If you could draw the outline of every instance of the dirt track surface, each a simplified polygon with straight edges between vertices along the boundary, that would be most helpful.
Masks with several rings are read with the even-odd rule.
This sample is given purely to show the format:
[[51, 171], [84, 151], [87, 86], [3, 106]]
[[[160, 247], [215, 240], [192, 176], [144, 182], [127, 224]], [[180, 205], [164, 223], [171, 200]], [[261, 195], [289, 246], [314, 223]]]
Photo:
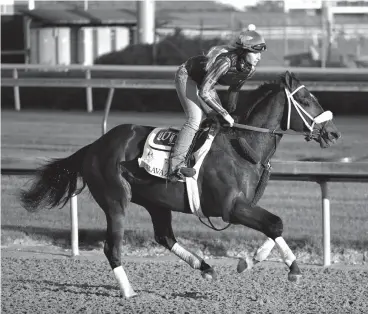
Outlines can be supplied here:
[[106, 260], [102, 252], [81, 252], [81, 256], [70, 258], [70, 252], [48, 248], [34, 247], [36, 248], [2, 248], [2, 313], [173, 313], [368, 313], [368, 266], [335, 266], [324, 268], [319, 266], [301, 265], [303, 276], [302, 284], [296, 285], [288, 282], [286, 268], [280, 263], [266, 262], [250, 271], [239, 275], [236, 271], [237, 260], [228, 258], [209, 260], [219, 275], [217, 281], [211, 282], [203, 280], [199, 271], [195, 271], [175, 257], [154, 257], [150, 258], [132, 257], [124, 257], [124, 267], [138, 296], [128, 300], [122, 299], [114, 278]]

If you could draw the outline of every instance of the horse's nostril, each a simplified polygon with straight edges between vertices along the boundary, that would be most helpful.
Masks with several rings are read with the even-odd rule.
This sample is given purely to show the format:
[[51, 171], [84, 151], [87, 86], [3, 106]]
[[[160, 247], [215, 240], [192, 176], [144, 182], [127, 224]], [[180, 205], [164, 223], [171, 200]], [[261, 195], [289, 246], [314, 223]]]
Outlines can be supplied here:
[[339, 132], [332, 132], [332, 136], [333, 135], [335, 139], [339, 139], [341, 137], [341, 133]]

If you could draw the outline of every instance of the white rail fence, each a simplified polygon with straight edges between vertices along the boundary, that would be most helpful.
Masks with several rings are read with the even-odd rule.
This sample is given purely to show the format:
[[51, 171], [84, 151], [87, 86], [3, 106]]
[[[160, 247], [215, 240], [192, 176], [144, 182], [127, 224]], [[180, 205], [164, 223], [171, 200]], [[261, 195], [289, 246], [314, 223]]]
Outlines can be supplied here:
[[[177, 66], [159, 66], [101, 65], [85, 66], [77, 64], [71, 65], [60, 65], [56, 66], [33, 64], [1, 64], [1, 71], [1, 86], [13, 88], [15, 110], [21, 110], [21, 102], [20, 87], [52, 87], [85, 88], [87, 112], [93, 112], [93, 88], [109, 88], [109, 93], [105, 107], [111, 105], [115, 88], [126, 89], [174, 89], [174, 77]], [[245, 90], [252, 90], [265, 81], [273, 80], [280, 74], [287, 70], [295, 73], [311, 91], [352, 92], [368, 92], [368, 69], [322, 68], [306, 68], [260, 67], [250, 81], [241, 88]], [[228, 87], [218, 86], [219, 91]]]
[[[298, 181], [304, 181], [315, 182], [319, 184], [321, 189], [322, 226], [323, 244], [323, 265], [327, 266], [331, 265], [331, 241], [330, 220], [331, 212], [329, 192], [329, 183], [334, 182], [368, 182], [368, 162], [356, 162], [352, 163], [334, 162], [286, 162], [274, 161], [272, 164], [273, 168], [271, 180]], [[78, 236], [78, 219], [77, 196], [73, 196], [70, 201], [71, 233], [71, 240], [72, 256], [79, 255]], [[2, 175], [31, 175], [35, 173], [35, 169], [1, 169]]]
[[[73, 87], [86, 88], [87, 112], [93, 112], [92, 87], [109, 88], [102, 125], [102, 134], [106, 132], [107, 120], [113, 97], [115, 88], [160, 89], [174, 89], [173, 79], [177, 66], [127, 66], [105, 65], [84, 66], [80, 65], [57, 66], [14, 64], [1, 64], [2, 76], [1, 86], [13, 87], [15, 108], [17, 111], [21, 110], [20, 87]], [[324, 266], [331, 265], [330, 252], [330, 202], [328, 192], [328, 183], [337, 181], [348, 182], [368, 182], [368, 162], [345, 163], [337, 162], [273, 162], [274, 171], [270, 179], [275, 180], [310, 181], [317, 182], [321, 187], [322, 199], [323, 239], [323, 254]], [[287, 70], [294, 72], [310, 90], [325, 91], [345, 91], [368, 92], [368, 69], [329, 69], [307, 68], [261, 68], [256, 73], [251, 81], [242, 88], [245, 89], [253, 89], [264, 81], [272, 80], [281, 73]], [[78, 225], [77, 196], [73, 196], [70, 202], [71, 218], [72, 255], [78, 255]], [[23, 174], [33, 174], [35, 169], [1, 169], [3, 175]]]

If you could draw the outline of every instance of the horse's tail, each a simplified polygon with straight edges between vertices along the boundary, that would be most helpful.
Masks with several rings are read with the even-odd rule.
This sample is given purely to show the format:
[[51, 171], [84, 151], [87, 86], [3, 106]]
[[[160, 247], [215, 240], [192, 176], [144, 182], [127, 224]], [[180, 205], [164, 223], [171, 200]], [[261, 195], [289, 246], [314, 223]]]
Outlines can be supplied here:
[[[91, 144], [84, 147], [69, 157], [61, 159], [53, 159], [49, 162], [37, 170], [36, 176], [30, 189], [21, 191], [20, 199], [23, 206], [27, 211], [35, 212], [41, 208], [44, 207], [52, 208], [61, 205], [60, 208], [62, 208], [74, 194], [77, 195], [83, 190], [86, 184], [84, 179], [82, 176], [82, 164], [86, 153]], [[83, 183], [81, 187], [77, 189], [78, 177], [82, 177]]]

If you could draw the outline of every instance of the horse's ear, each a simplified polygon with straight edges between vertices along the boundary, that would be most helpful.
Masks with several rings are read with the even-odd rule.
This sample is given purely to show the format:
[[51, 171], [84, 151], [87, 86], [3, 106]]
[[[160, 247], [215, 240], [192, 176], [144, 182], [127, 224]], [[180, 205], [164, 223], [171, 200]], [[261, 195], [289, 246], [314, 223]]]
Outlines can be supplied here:
[[293, 74], [288, 71], [286, 71], [285, 74], [285, 83], [286, 87], [290, 90], [292, 90]]

